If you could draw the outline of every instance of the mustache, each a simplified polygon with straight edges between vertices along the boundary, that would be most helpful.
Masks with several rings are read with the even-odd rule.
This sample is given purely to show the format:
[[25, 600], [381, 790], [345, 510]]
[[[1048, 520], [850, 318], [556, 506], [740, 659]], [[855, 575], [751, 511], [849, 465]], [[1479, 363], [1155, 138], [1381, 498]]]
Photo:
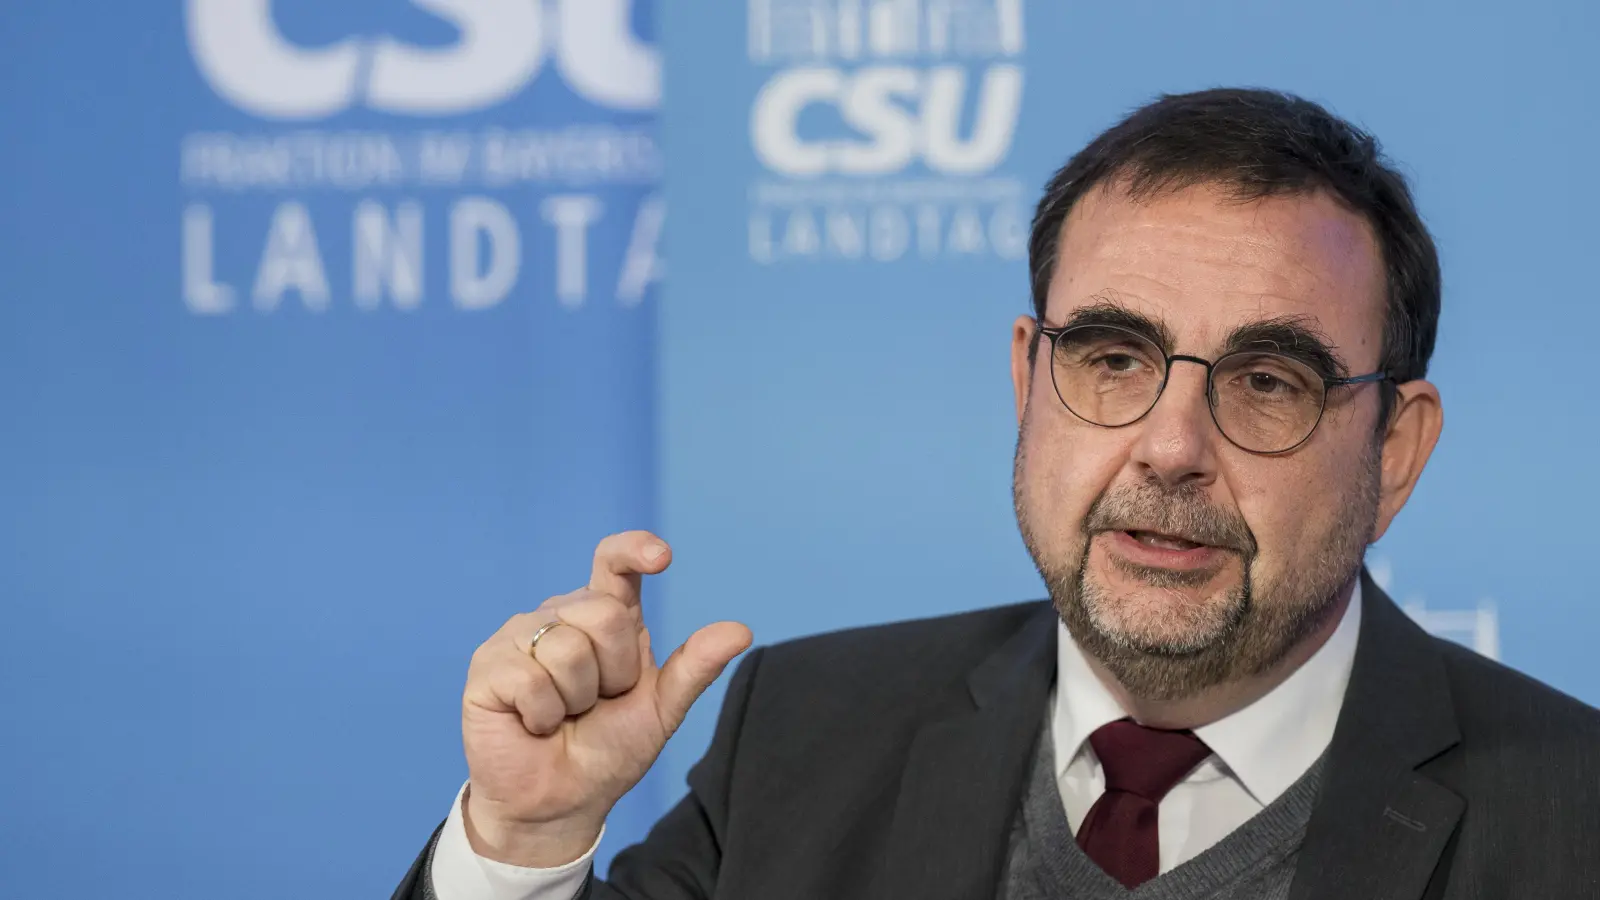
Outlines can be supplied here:
[[1106, 491], [1096, 498], [1085, 517], [1084, 530], [1088, 536], [1115, 531], [1147, 531], [1160, 533], [1207, 545], [1235, 550], [1247, 556], [1256, 553], [1257, 543], [1248, 525], [1238, 512], [1217, 506], [1198, 489], [1164, 487], [1157, 483]]

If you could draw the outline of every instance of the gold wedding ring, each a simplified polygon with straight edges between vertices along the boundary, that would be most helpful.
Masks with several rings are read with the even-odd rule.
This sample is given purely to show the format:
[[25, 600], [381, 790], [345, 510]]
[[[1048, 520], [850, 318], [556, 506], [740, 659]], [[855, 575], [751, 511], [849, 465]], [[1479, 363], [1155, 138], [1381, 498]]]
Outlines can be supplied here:
[[536, 659], [535, 653], [537, 645], [542, 636], [555, 627], [566, 623], [559, 620], [554, 620], [541, 625], [532, 635], [527, 652], [529, 656]]

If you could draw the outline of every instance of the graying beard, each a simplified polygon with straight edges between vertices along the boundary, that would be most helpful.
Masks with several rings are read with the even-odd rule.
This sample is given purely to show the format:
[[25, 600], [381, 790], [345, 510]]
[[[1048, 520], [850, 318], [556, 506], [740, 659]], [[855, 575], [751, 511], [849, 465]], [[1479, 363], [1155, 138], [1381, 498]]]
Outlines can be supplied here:
[[[1138, 697], [1156, 702], [1189, 698], [1217, 685], [1258, 675], [1278, 665], [1296, 646], [1325, 623], [1343, 589], [1359, 570], [1362, 555], [1374, 528], [1377, 509], [1376, 444], [1361, 473], [1363, 482], [1350, 500], [1373, 512], [1365, 530], [1356, 523], [1343, 523], [1307, 569], [1306, 577], [1289, 579], [1283, 587], [1322, 594], [1309, 604], [1257, 604], [1252, 575], [1254, 553], [1242, 559], [1243, 583], [1236, 602], [1229, 605], [1229, 623], [1200, 647], [1141, 645], [1128, 635], [1108, 634], [1096, 625], [1086, 603], [1088, 548], [1086, 538], [1074, 573], [1052, 576], [1040, 553], [1022, 501], [1025, 418], [1014, 458], [1014, 505], [1022, 535], [1064, 624], [1086, 654], [1100, 661], [1124, 689]], [[1184, 573], [1162, 572], [1151, 581], [1158, 586], [1183, 586]]]

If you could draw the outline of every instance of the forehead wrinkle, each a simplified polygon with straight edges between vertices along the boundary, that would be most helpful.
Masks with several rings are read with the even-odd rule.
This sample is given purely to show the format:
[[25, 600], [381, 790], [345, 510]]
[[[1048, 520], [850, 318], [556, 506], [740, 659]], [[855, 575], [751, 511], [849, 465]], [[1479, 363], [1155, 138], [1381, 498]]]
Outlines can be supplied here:
[[1344, 314], [1383, 317], [1388, 289], [1375, 235], [1366, 221], [1317, 192], [1252, 200], [1209, 202], [1204, 190], [1192, 189], [1135, 203], [1113, 193], [1093, 192], [1072, 211], [1059, 237], [1058, 276], [1049, 299], [1078, 305], [1081, 287], [1105, 294], [1107, 285], [1124, 290], [1134, 310], [1165, 311], [1167, 325], [1186, 344], [1192, 341], [1209, 346], [1182, 349], [1202, 354], [1220, 349], [1216, 342], [1246, 321], [1284, 315], [1304, 315], [1329, 349], [1339, 346], [1325, 336], [1331, 327], [1363, 348], [1373, 341], [1364, 329], [1346, 334]]
[[[1345, 292], [1337, 282], [1340, 273], [1348, 270], [1355, 254], [1351, 252], [1340, 254], [1344, 265], [1333, 271], [1317, 266], [1315, 255], [1287, 250], [1275, 239], [1246, 234], [1237, 236], [1236, 243], [1239, 248], [1248, 248], [1249, 253], [1236, 250], [1237, 258], [1230, 260], [1230, 264], [1256, 270], [1276, 289], [1257, 292], [1263, 297], [1286, 300], [1295, 305], [1308, 305], [1308, 301], [1298, 298], [1304, 294], [1326, 294], [1335, 298]], [[1291, 270], [1303, 276], [1304, 280], [1291, 277], [1280, 268], [1286, 263]]]
[[[1370, 224], [1322, 191], [1263, 197], [1242, 201], [1197, 186], [1168, 198], [1169, 204], [1150, 199], [1125, 205], [1101, 204], [1098, 218], [1113, 218], [1102, 226], [1096, 245], [1117, 244], [1102, 239], [1107, 236], [1131, 238], [1160, 250], [1183, 244], [1190, 249], [1205, 248], [1196, 261], [1209, 262], [1220, 260], [1232, 266], [1242, 265], [1281, 277], [1275, 270], [1284, 262], [1326, 287], [1330, 276], [1351, 269], [1353, 264], [1363, 262], [1378, 249]], [[1314, 265], [1321, 256], [1335, 262], [1332, 273]], [[1169, 212], [1164, 218], [1152, 219], [1150, 215], [1158, 206]], [[1237, 218], [1226, 214], [1229, 209], [1244, 213]]]
[[1118, 278], [1149, 283], [1157, 288], [1156, 296], [1184, 297], [1202, 284], [1212, 292], [1290, 300], [1295, 305], [1310, 305], [1299, 297], [1307, 294], [1342, 293], [1305, 255], [1287, 251], [1278, 242], [1251, 234], [1217, 233], [1216, 229], [1185, 226], [1147, 225], [1134, 229], [1106, 229], [1122, 240], [1106, 240], [1091, 248], [1084, 261], [1091, 266], [1099, 265]]
[[[1336, 279], [1344, 267], [1331, 271], [1317, 265], [1315, 254], [1302, 252], [1295, 242], [1287, 242], [1269, 231], [1242, 231], [1229, 234], [1215, 235], [1214, 252], [1210, 256], [1195, 258], [1195, 262], [1217, 269], [1238, 286], [1224, 292], [1284, 301], [1297, 306], [1312, 305], [1304, 298], [1308, 295], [1342, 293]], [[1241, 282], [1255, 282], [1248, 286]]]
[[[1157, 290], [1134, 295], [1156, 310], [1171, 313], [1165, 318], [1178, 343], [1194, 342], [1193, 353], [1224, 353], [1236, 332], [1247, 325], [1274, 323], [1297, 326], [1330, 350], [1336, 346], [1320, 316], [1343, 302], [1343, 292], [1299, 256], [1280, 252], [1269, 242], [1246, 236], [1230, 236], [1225, 246], [1212, 245], [1216, 249], [1209, 259], [1192, 259], [1188, 264], [1199, 263], [1207, 272], [1181, 270], [1161, 274], [1185, 276], [1176, 280], [1119, 264], [1111, 267], [1111, 274], [1129, 282], [1153, 285]], [[1287, 260], [1307, 278], [1287, 277], [1282, 264]], [[1210, 305], [1202, 299], [1208, 296], [1224, 302]], [[1214, 273], [1224, 277], [1206, 277]]]
[[[1305, 193], [1276, 198], [1310, 214], [1294, 215], [1278, 226], [1264, 225], [1261, 221], [1267, 212], [1266, 198], [1256, 201], [1252, 210], [1251, 223], [1258, 231], [1238, 235], [1242, 244], [1255, 246], [1266, 256], [1285, 263], [1305, 276], [1314, 293], [1324, 293], [1331, 298], [1346, 299], [1353, 293], [1364, 300], [1374, 285], [1353, 283], [1362, 272], [1376, 277], [1380, 308], [1386, 302], [1387, 286], [1381, 246], [1371, 223], [1326, 191], [1319, 189]], [[1326, 214], [1330, 205], [1336, 212], [1332, 215]]]

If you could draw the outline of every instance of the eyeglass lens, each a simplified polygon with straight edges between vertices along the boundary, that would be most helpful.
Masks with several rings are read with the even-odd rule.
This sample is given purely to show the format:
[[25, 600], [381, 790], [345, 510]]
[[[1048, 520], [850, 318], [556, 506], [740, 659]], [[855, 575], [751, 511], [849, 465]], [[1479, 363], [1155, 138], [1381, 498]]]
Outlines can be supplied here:
[[[1307, 438], [1321, 417], [1326, 391], [1324, 379], [1304, 362], [1275, 353], [1248, 351], [1230, 354], [1217, 361], [1211, 372], [1209, 398], [1216, 425], [1231, 442], [1253, 452], [1280, 452], [1296, 446]], [[1071, 412], [1091, 423], [1111, 427], [1131, 424], [1153, 409], [1166, 381], [1166, 354], [1152, 341], [1134, 332], [1108, 326], [1086, 326], [1067, 330], [1056, 337], [1051, 370], [1058, 396]]]

